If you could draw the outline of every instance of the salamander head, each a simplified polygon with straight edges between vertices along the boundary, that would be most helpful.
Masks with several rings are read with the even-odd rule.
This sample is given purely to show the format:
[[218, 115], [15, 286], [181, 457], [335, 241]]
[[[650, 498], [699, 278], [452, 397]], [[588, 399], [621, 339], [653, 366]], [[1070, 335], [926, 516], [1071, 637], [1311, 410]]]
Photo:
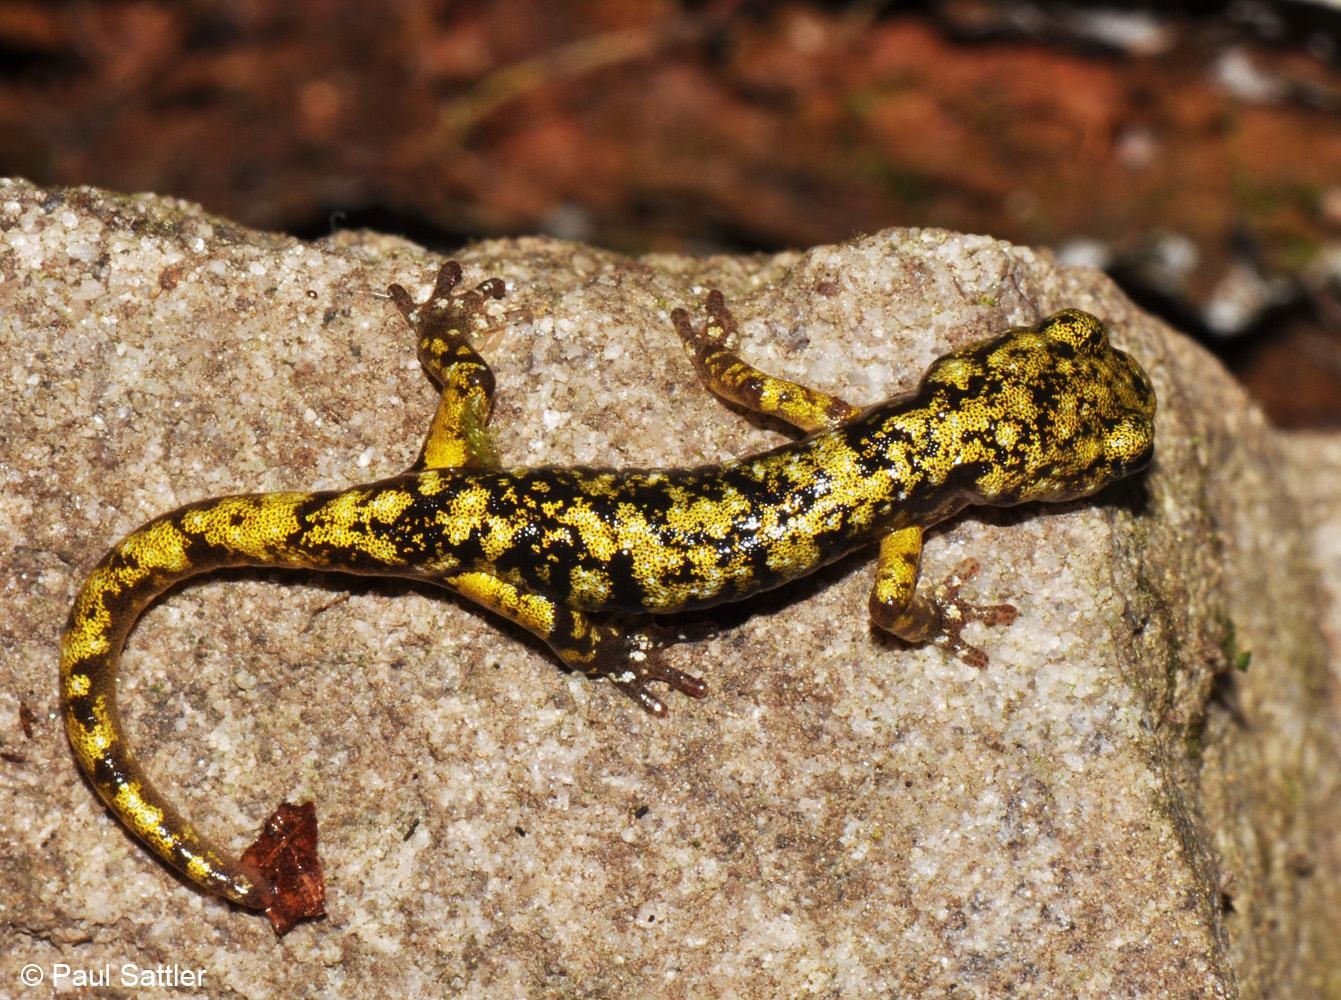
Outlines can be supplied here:
[[1129, 355], [1112, 347], [1102, 322], [1085, 312], [1069, 308], [1046, 319], [1033, 328], [1014, 328], [993, 339], [940, 358], [925, 374], [918, 398], [935, 410], [939, 445], [954, 456], [955, 471], [949, 475], [974, 503], [1002, 505], [1034, 501], [1056, 501], [1086, 496], [1145, 467], [1152, 457], [1156, 398], [1147, 375]]

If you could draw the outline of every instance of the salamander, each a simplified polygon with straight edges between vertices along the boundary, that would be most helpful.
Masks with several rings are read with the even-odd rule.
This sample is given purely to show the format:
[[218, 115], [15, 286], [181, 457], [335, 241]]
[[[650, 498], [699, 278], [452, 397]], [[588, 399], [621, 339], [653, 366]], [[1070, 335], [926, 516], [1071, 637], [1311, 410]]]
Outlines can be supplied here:
[[1112, 346], [1101, 321], [1074, 308], [945, 355], [931, 364], [913, 393], [863, 407], [755, 369], [731, 349], [737, 326], [720, 291], [710, 291], [701, 323], [679, 308], [670, 317], [701, 379], [716, 396], [790, 425], [805, 436], [762, 453], [710, 466], [645, 470], [503, 466], [487, 432], [496, 382], [489, 366], [470, 344], [470, 333], [506, 288], [497, 277], [460, 291], [462, 268], [448, 261], [423, 303], [394, 283], [388, 294], [417, 337], [419, 359], [442, 393], [416, 462], [401, 475], [344, 490], [228, 495], [187, 504], [130, 532], [93, 567], [74, 602], [61, 647], [61, 693], [66, 730], [80, 768], [116, 817], [158, 856], [203, 889], [246, 907], [266, 908], [275, 890], [255, 868], [213, 847], [151, 786], [135, 760], [118, 717], [115, 681], [124, 640], [141, 612], [169, 585], [223, 567], [283, 567], [430, 580], [530, 630], [568, 667], [607, 678], [646, 711], [661, 716], [667, 709], [652, 684], [702, 698], [705, 682], [662, 662], [649, 630], [632, 628], [621, 616], [683, 611], [743, 599], [803, 576], [864, 545], [878, 546], [869, 613], [877, 625], [912, 643], [934, 643], [975, 667], [988, 658], [960, 635], [967, 620], [1003, 625], [1015, 617], [1012, 605], [970, 605], [959, 594], [965, 573], [926, 593], [917, 588], [924, 529], [972, 505], [997, 506], [1085, 497], [1147, 465], [1152, 455], [1156, 402], [1151, 383], [1135, 360]]

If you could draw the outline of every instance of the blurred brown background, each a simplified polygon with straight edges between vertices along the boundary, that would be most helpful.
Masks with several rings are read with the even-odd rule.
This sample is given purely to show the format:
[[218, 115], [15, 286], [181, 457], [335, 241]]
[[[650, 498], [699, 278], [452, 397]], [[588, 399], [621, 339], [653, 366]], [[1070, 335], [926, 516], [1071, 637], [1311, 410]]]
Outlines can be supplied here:
[[0, 1], [0, 171], [45, 183], [180, 195], [248, 225], [314, 237], [345, 226], [373, 226], [446, 247], [476, 236], [545, 232], [625, 250], [762, 250], [830, 242], [893, 225], [940, 226], [1053, 247], [1063, 259], [1104, 265], [1135, 298], [1219, 351], [1282, 426], [1341, 426], [1341, 1], [1097, 5], [1073, 3], [744, 3], [357, 0], [68, 3]]

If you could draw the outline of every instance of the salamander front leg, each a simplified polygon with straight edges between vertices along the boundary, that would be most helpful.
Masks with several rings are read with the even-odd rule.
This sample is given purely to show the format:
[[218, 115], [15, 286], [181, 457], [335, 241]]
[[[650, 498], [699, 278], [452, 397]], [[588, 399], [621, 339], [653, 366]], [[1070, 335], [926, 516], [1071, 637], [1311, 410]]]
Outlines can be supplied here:
[[930, 642], [948, 651], [970, 666], [982, 669], [989, 663], [987, 654], [962, 638], [962, 630], [969, 621], [977, 621], [990, 626], [1008, 625], [1017, 618], [1017, 609], [1010, 604], [980, 605], [968, 603], [959, 597], [960, 590], [978, 571], [978, 563], [968, 560], [924, 597], [916, 591], [923, 537], [921, 527], [912, 526], [889, 534], [881, 541], [875, 582], [870, 597], [870, 613], [876, 625], [911, 643], [920, 644]]
[[502, 298], [505, 288], [502, 278], [490, 278], [463, 292], [454, 292], [462, 277], [461, 265], [449, 260], [441, 268], [433, 291], [423, 303], [417, 303], [400, 284], [392, 284], [387, 291], [417, 336], [420, 362], [441, 388], [439, 404], [420, 454], [409, 471], [458, 467], [489, 468], [498, 464], [487, 426], [496, 381], [490, 367], [469, 343], [468, 329], [482, 318], [488, 300]]
[[668, 712], [665, 704], [648, 685], [657, 681], [693, 698], [703, 698], [708, 690], [703, 680], [660, 663], [655, 642], [645, 634], [624, 632], [607, 623], [596, 622], [580, 611], [572, 610], [542, 595], [529, 592], [486, 572], [470, 572], [446, 578], [441, 582], [452, 590], [518, 624], [545, 641], [567, 667], [595, 676], [604, 676], [648, 713], [662, 717]]
[[718, 396], [755, 412], [778, 418], [806, 433], [845, 424], [859, 413], [858, 409], [839, 398], [764, 372], [741, 359], [729, 346], [737, 330], [736, 322], [726, 307], [723, 294], [714, 288], [709, 294], [706, 304], [707, 317], [701, 327], [692, 326], [688, 312], [680, 307], [672, 311], [671, 319], [702, 380]]

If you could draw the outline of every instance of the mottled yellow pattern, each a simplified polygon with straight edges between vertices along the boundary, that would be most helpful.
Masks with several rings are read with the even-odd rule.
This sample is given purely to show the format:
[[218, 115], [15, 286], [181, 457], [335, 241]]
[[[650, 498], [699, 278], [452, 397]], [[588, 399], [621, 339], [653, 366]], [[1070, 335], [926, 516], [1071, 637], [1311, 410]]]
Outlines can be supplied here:
[[701, 698], [704, 682], [662, 663], [648, 633], [620, 626], [604, 614], [671, 612], [740, 599], [802, 576], [863, 544], [880, 543], [870, 609], [875, 623], [913, 642], [935, 642], [971, 664], [984, 665], [987, 657], [959, 635], [966, 620], [1004, 623], [1015, 616], [1010, 605], [975, 607], [957, 596], [971, 568], [924, 595], [916, 590], [923, 529], [971, 504], [1001, 505], [1082, 497], [1145, 466], [1151, 456], [1155, 399], [1147, 377], [1129, 356], [1111, 347], [1100, 321], [1074, 309], [951, 354], [932, 364], [914, 395], [863, 408], [760, 371], [738, 357], [728, 344], [736, 326], [719, 292], [710, 293], [701, 327], [677, 308], [672, 321], [702, 378], [717, 395], [789, 423], [810, 436], [758, 455], [712, 467], [643, 471], [499, 467], [487, 429], [495, 377], [469, 343], [468, 332], [505, 288], [496, 277], [459, 293], [460, 266], [449, 262], [423, 304], [395, 284], [389, 293], [418, 336], [419, 358], [443, 390], [427, 439], [415, 464], [403, 475], [341, 491], [228, 496], [202, 501], [161, 516], [126, 536], [94, 567], [74, 603], [61, 651], [62, 691], [67, 731], [78, 762], [110, 809], [156, 854], [203, 888], [246, 906], [266, 907], [273, 890], [256, 871], [210, 847], [145, 780], [126, 745], [115, 707], [116, 671], [125, 636], [145, 606], [176, 581], [223, 566], [277, 566], [408, 577], [436, 582], [539, 635], [568, 666], [606, 677], [652, 714], [666, 712], [652, 682]]

